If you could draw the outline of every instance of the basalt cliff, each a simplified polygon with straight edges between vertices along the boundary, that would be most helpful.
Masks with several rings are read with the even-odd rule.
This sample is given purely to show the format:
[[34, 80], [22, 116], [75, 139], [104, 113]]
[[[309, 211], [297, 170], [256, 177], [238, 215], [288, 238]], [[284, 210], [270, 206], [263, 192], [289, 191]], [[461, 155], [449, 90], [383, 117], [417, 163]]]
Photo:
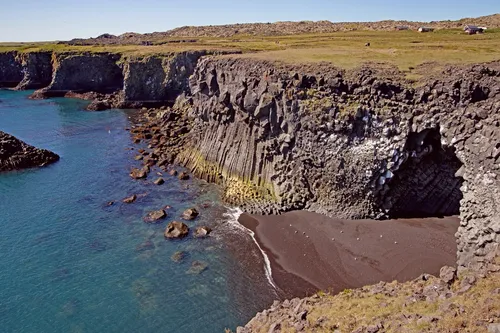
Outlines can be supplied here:
[[409, 83], [395, 70], [366, 67], [348, 71], [338, 69], [328, 64], [306, 65], [286, 65], [234, 56], [197, 51], [137, 58], [124, 57], [117, 54], [36, 53], [32, 54], [0, 53], [0, 85], [19, 89], [39, 88], [34, 97], [77, 96], [92, 99], [91, 110], [115, 107], [159, 107], [143, 111], [145, 122], [132, 130], [135, 141], [148, 140], [152, 148], [144, 160], [146, 164], [162, 166], [173, 163], [183, 164], [199, 177], [222, 185], [226, 202], [243, 207], [247, 212], [272, 213], [303, 209], [342, 218], [391, 218], [460, 215], [461, 224], [457, 233], [459, 271], [491, 271], [498, 268], [495, 259], [500, 240], [500, 74], [500, 62], [449, 68], [433, 78], [423, 79], [419, 85]]

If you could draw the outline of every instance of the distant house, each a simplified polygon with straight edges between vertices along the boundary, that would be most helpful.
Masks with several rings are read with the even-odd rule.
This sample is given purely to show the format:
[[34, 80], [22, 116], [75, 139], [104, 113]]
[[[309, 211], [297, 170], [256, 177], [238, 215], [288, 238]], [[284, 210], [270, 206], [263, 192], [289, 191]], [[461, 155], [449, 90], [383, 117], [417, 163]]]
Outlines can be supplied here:
[[475, 34], [482, 33], [487, 29], [484, 27], [480, 27], [473, 25], [467, 25], [464, 27], [464, 31], [468, 34], [471, 35]]
[[407, 26], [402, 25], [400, 26], [396, 26], [395, 29], [399, 31], [408, 30], [409, 30], [409, 27]]
[[433, 32], [434, 30], [434, 28], [426, 27], [421, 27], [417, 30], [422, 33], [427, 32]]

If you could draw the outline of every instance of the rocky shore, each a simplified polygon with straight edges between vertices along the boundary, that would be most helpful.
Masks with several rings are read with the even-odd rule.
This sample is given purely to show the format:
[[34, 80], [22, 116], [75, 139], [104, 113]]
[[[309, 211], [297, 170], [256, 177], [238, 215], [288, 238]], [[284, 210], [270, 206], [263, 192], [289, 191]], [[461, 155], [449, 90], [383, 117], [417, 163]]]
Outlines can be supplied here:
[[29, 145], [11, 135], [0, 131], [0, 172], [25, 169], [28, 168], [45, 166], [59, 160], [59, 155], [44, 149], [40, 149]]
[[[245, 212], [261, 214], [279, 214], [290, 211], [306, 210], [341, 219], [389, 219], [437, 217], [458, 215], [460, 220], [456, 235], [458, 269], [460, 273], [494, 271], [500, 237], [500, 144], [500, 62], [448, 68], [423, 80], [418, 87], [405, 80], [396, 69], [368, 66], [346, 71], [327, 64], [292, 65], [198, 51], [156, 56], [129, 58], [109, 53], [68, 53], [51, 55], [50, 65], [52, 69], [50, 83], [36, 92], [35, 97], [67, 96], [92, 98], [95, 110], [117, 107], [143, 107], [141, 123], [130, 129], [134, 142], [146, 142], [149, 148], [138, 156], [145, 168], [134, 170], [134, 177], [148, 177], [149, 168], [156, 165], [167, 171], [173, 162], [187, 167], [195, 176], [221, 185], [225, 202], [244, 208]], [[0, 53], [0, 86], [23, 88], [47, 83], [48, 56], [22, 56], [16, 52]], [[180, 174], [179, 179], [186, 179], [190, 175]]]

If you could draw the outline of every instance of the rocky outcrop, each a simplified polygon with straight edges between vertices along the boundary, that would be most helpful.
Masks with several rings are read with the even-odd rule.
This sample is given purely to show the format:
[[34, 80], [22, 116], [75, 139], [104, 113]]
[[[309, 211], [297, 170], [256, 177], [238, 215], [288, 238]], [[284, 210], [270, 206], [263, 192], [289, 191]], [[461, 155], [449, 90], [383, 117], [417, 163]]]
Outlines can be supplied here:
[[17, 52], [7, 52], [3, 53], [0, 53], [0, 87], [14, 87], [20, 83], [23, 78], [23, 73], [21, 64], [16, 60]]
[[166, 228], [164, 233], [164, 237], [167, 239], [181, 239], [187, 236], [189, 232], [189, 227], [185, 224], [181, 222], [176, 221], [172, 221], [174, 222], [169, 223]]
[[44, 166], [59, 160], [59, 156], [56, 154], [47, 150], [36, 148], [27, 144], [11, 135], [0, 131], [0, 172], [25, 169], [28, 168]]
[[174, 100], [180, 94], [188, 89], [188, 78], [193, 73], [198, 59], [207, 52], [201, 51], [192, 51], [179, 53], [163, 56], [153, 56], [137, 59], [132, 58], [124, 63], [124, 99], [128, 102], [139, 102], [153, 104], [165, 104]]
[[22, 66], [23, 77], [20, 83], [14, 88], [18, 90], [33, 89], [38, 89], [46, 87], [49, 85], [52, 79], [52, 52], [27, 52], [25, 53], [19, 53], [16, 58], [17, 62]]
[[[158, 148], [159, 160], [175, 160], [190, 169], [196, 176], [223, 185], [225, 201], [243, 207], [247, 212], [274, 213], [297, 209], [306, 209], [332, 216], [347, 218], [386, 218], [453, 215], [461, 213], [462, 224], [458, 232], [459, 262], [462, 266], [491, 260], [487, 253], [500, 241], [498, 175], [500, 158], [499, 133], [500, 84], [499, 63], [473, 66], [464, 69], [450, 68], [441, 80], [430, 81], [423, 87], [416, 89], [397, 79], [397, 74], [380, 72], [367, 68], [346, 72], [324, 65], [305, 67], [279, 65], [261, 61], [222, 57], [201, 59], [190, 81], [190, 96], [180, 99], [173, 110], [157, 113], [153, 121], [157, 129], [151, 142]], [[188, 135], [174, 136], [182, 128], [188, 129]]]
[[73, 54], [69, 53], [62, 53], [58, 54], [54, 53], [52, 82], [47, 87], [35, 92], [35, 97], [44, 97], [63, 96], [69, 91], [84, 92], [111, 93], [123, 89], [123, 78], [122, 69], [117, 63], [121, 56], [116, 54], [104, 53]]

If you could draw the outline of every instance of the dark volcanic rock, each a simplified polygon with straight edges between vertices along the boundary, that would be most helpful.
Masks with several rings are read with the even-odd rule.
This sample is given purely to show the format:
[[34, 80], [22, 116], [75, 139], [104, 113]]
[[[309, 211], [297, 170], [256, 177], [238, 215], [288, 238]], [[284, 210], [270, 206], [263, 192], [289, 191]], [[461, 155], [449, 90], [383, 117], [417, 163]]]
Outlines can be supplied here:
[[203, 226], [201, 227], [196, 228], [195, 235], [196, 238], [204, 238], [208, 236], [211, 233], [212, 229], [208, 227]]
[[137, 198], [137, 197], [135, 194], [131, 196], [123, 199], [122, 202], [125, 203], [129, 204], [135, 202], [135, 201]]
[[160, 220], [165, 219], [167, 215], [165, 211], [163, 210], [156, 210], [158, 211], [154, 211], [150, 212], [143, 218], [146, 223], [159, 223]]
[[146, 169], [143, 169], [133, 168], [131, 172], [130, 173], [130, 177], [134, 178], [135, 179], [141, 179], [146, 178], [148, 173]]
[[164, 179], [160, 177], [161, 178], [157, 178], [154, 182], [155, 185], [161, 185], [165, 183], [165, 180]]
[[174, 222], [169, 223], [164, 233], [165, 238], [169, 239], [178, 238], [183, 238], [187, 236], [189, 232], [189, 227], [185, 224], [181, 222], [174, 221]]
[[192, 220], [196, 218], [199, 214], [199, 212], [194, 208], [189, 208], [183, 212], [182, 217], [185, 220]]
[[0, 131], [0, 172], [4, 171], [19, 170], [27, 168], [44, 166], [59, 160], [59, 156], [56, 154], [47, 150], [35, 148], [8, 134]]

